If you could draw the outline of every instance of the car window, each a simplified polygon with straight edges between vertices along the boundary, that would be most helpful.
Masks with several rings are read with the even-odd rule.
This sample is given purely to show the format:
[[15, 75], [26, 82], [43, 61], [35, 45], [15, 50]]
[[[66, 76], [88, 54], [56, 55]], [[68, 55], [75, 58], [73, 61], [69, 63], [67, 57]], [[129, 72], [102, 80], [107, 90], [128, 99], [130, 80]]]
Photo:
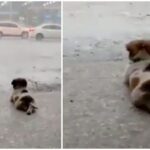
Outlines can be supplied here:
[[60, 26], [54, 25], [47, 25], [43, 26], [43, 29], [49, 29], [60, 30], [61, 29]]
[[3, 27], [7, 27], [9, 25], [6, 23], [0, 23], [0, 26]]
[[0, 23], [0, 26], [3, 27], [15, 27], [13, 28], [19, 27], [15, 24], [11, 23]]
[[18, 26], [17, 25], [12, 23], [8, 23], [8, 26], [11, 27], [17, 28]]

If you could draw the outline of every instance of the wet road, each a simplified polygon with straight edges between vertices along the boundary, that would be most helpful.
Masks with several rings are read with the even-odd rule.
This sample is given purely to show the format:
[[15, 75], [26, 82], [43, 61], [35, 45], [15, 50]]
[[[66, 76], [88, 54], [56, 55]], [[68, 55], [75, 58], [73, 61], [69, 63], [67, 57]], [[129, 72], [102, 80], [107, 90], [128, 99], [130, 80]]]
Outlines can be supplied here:
[[64, 147], [67, 148], [149, 148], [150, 146], [149, 140], [150, 136], [149, 126], [150, 122], [150, 115], [135, 109], [131, 104], [129, 96], [123, 83], [125, 70], [128, 64], [128, 55], [125, 49], [125, 45], [128, 41], [143, 38], [149, 39], [150, 35], [149, 27], [149, 13], [150, 3], [126, 2], [122, 3], [116, 2], [74, 3], [66, 3], [64, 5], [64, 82]]
[[[0, 148], [60, 148], [60, 70], [60, 40], [42, 41], [38, 42], [34, 40], [23, 40], [19, 38], [2, 38], [0, 41], [0, 70], [1, 74], [0, 83], [0, 95], [1, 99], [0, 104], [0, 126], [1, 130], [0, 141]], [[36, 101], [39, 108], [38, 112], [28, 117], [25, 113], [15, 110], [11, 103], [9, 102], [9, 98], [12, 90], [10, 82], [11, 84], [12, 79], [18, 77], [25, 77], [28, 81], [29, 85], [28, 86]]]

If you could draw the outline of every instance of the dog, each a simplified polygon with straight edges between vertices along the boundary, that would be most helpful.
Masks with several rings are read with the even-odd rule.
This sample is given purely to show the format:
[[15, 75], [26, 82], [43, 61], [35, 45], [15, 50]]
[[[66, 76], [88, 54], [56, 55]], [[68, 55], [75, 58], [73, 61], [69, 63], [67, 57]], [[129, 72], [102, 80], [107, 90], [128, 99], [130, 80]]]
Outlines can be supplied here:
[[150, 40], [136, 40], [129, 42], [126, 46], [126, 48], [129, 53], [129, 58], [132, 62], [136, 62], [140, 60], [146, 60], [150, 59]]
[[22, 78], [17, 78], [15, 79], [11, 82], [11, 83], [13, 87], [13, 92], [11, 96], [10, 100], [14, 105], [16, 109], [24, 111], [29, 115], [35, 112], [37, 108], [35, 104], [35, 100], [34, 99], [29, 93], [27, 89], [27, 83], [26, 79]]
[[127, 86], [129, 90], [132, 102], [134, 106], [141, 109], [146, 111], [150, 113], [150, 40], [136, 40], [129, 42], [126, 46], [126, 50], [128, 51], [129, 55], [130, 64], [126, 72], [125, 79], [125, 83]]

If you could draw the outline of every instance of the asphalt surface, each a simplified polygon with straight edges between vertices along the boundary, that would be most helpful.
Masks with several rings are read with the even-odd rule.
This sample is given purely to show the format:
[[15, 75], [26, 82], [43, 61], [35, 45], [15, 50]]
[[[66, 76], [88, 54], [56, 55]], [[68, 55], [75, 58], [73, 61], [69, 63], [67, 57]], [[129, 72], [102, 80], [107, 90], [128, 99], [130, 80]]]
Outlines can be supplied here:
[[127, 91], [123, 83], [123, 76], [124, 70], [123, 66], [128, 62], [124, 61], [116, 61], [90, 62], [83, 62], [81, 63], [78, 59], [78, 62], [72, 62], [66, 60], [64, 63], [64, 126], [64, 147], [67, 148], [148, 148], [150, 145], [148, 141], [149, 137], [149, 133], [148, 128], [150, 120], [149, 114], [145, 114], [145, 113], [135, 109], [132, 105], [129, 98]]
[[[1, 132], [0, 137], [0, 148], [60, 148], [61, 145], [60, 140], [60, 82], [60, 40], [41, 41], [29, 40], [23, 40], [19, 38], [2, 38], [0, 41], [0, 70], [1, 74], [0, 83], [0, 99], [1, 97], [0, 106], [0, 128]], [[28, 83], [28, 88], [31, 93], [35, 99], [37, 103], [38, 108], [37, 113], [29, 116], [26, 113], [16, 110], [13, 106], [9, 101], [12, 90], [11, 84], [11, 80], [18, 77], [23, 77], [27, 79]]]
[[124, 83], [124, 75], [127, 63], [129, 62], [126, 59], [122, 60], [115, 60], [99, 61], [91, 59], [86, 60], [80, 59], [80, 55], [73, 59], [65, 58], [64, 63], [64, 147], [67, 148], [149, 148], [150, 146], [149, 139], [150, 135], [149, 128], [150, 118], [150, 114], [141, 111], [133, 107], [131, 103], [129, 94]]

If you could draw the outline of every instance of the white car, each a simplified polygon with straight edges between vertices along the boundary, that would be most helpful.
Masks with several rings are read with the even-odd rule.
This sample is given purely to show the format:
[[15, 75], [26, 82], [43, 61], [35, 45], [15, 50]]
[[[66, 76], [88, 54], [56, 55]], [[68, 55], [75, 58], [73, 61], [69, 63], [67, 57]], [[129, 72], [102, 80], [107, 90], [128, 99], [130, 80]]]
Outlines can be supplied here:
[[42, 40], [43, 38], [47, 39], [48, 38], [60, 38], [61, 36], [61, 27], [60, 25], [52, 24], [43, 24], [34, 28], [32, 28], [28, 31], [30, 31], [30, 37], [36, 38], [36, 40]]
[[14, 22], [8, 21], [2, 21], [4, 22], [0, 22], [0, 37], [5, 36], [19, 36], [23, 38], [28, 38], [29, 33], [29, 29], [21, 26], [21, 25], [18, 24]]

